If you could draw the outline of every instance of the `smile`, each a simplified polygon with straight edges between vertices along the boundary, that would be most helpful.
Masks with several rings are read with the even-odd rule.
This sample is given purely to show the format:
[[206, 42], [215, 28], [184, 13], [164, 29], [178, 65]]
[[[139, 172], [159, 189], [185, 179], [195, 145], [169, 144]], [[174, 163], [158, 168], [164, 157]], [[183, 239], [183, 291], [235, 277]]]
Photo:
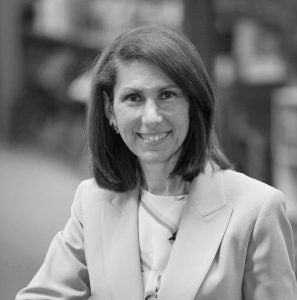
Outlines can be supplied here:
[[144, 141], [145, 142], [149, 144], [156, 144], [162, 142], [169, 134], [169, 132], [165, 132], [167, 133], [151, 134], [145, 134], [137, 133], [139, 137], [141, 137]]

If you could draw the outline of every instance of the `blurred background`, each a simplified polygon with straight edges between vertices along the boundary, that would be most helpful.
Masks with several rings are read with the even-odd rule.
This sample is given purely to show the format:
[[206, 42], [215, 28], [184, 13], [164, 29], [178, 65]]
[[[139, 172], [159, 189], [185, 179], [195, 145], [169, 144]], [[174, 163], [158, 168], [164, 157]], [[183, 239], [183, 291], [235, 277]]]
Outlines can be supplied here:
[[57, 231], [62, 229], [69, 216], [70, 207], [76, 186], [83, 179], [90, 177], [88, 152], [86, 147], [84, 121], [90, 89], [90, 67], [108, 41], [125, 29], [148, 23], [164, 23], [184, 31], [196, 46], [205, 62], [216, 88], [217, 98], [217, 131], [224, 150], [238, 170], [283, 190], [287, 200], [287, 212], [293, 227], [297, 247], [297, 2], [292, 0], [80, 0], [0, 0], [0, 235], [0, 299], [13, 299], [17, 291], [28, 282], [41, 264], [51, 239]]

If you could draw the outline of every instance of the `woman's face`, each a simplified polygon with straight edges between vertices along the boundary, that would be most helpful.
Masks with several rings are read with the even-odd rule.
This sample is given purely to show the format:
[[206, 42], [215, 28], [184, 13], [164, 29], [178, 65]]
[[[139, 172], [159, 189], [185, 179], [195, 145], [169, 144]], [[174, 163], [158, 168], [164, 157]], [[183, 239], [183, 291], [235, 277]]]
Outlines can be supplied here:
[[128, 147], [138, 158], [142, 165], [153, 164], [165, 164], [173, 167], [178, 157], [182, 145], [187, 135], [189, 126], [189, 103], [187, 98], [181, 89], [165, 74], [156, 66], [143, 61], [133, 61], [133, 62], [119, 65], [116, 83], [114, 87], [114, 99], [113, 106], [107, 113], [110, 120], [114, 125], [118, 127], [120, 135]]

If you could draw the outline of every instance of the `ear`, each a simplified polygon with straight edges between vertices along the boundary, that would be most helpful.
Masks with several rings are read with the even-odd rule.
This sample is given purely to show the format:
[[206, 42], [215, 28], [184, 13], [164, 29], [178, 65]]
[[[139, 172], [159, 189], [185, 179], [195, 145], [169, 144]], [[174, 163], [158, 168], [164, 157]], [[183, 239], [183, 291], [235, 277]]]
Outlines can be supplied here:
[[114, 113], [113, 107], [110, 101], [108, 96], [104, 90], [103, 94], [104, 102], [104, 109], [105, 115], [109, 121], [109, 124], [112, 125], [116, 125]]

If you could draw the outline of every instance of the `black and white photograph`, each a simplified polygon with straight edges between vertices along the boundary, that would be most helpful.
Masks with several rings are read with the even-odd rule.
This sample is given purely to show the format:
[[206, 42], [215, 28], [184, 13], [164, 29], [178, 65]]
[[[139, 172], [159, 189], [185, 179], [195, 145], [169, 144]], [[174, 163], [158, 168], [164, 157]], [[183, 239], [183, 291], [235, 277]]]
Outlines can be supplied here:
[[297, 300], [297, 0], [0, 0], [0, 300]]

